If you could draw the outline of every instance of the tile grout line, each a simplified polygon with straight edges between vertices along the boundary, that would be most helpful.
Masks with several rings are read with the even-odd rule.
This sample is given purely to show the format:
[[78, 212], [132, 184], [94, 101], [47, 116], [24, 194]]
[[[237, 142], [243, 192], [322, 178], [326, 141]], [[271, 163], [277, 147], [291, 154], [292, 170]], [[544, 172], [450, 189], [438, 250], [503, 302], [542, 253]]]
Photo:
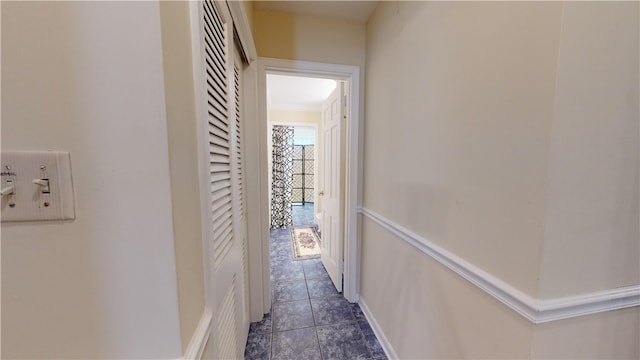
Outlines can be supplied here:
[[[298, 262], [302, 268], [303, 279], [307, 296], [306, 299], [310, 307], [313, 326], [294, 329], [291, 329], [279, 332], [275, 330], [275, 320], [276, 318], [273, 306], [271, 312], [271, 326], [269, 332], [269, 343], [268, 347], [269, 359], [273, 358], [275, 334], [282, 332], [297, 330], [308, 328], [313, 328], [316, 336], [317, 346], [321, 360], [325, 359], [320, 343], [318, 328], [319, 326], [315, 318], [315, 312], [311, 301], [312, 299], [310, 289], [308, 282], [317, 278], [310, 279], [311, 274], [307, 274], [306, 264], [310, 263], [310, 271], [315, 270], [317, 265], [315, 262], [313, 264], [308, 261], [311, 259], [293, 259], [293, 251], [290, 251], [291, 256], [279, 256], [281, 253], [276, 252], [274, 258], [270, 257], [270, 262], [272, 266], [275, 259], [289, 260], [289, 262]], [[343, 324], [346, 325], [352, 322], [357, 328], [359, 339], [364, 344], [370, 359], [374, 359], [374, 354], [372, 349], [367, 340], [363, 330], [360, 326], [360, 322], [357, 318], [353, 304], [344, 299], [343, 294], [339, 293], [338, 294], [348, 306], [351, 319], [346, 322], [341, 322], [323, 325], [326, 326], [335, 326]], [[273, 281], [272, 301], [274, 305], [278, 292], [276, 288], [276, 281]], [[291, 242], [291, 235], [289, 230], [282, 236], [278, 236], [278, 243], [286, 237]], [[323, 293], [313, 299], [327, 299], [333, 297], [333, 293], [330, 295]], [[294, 279], [287, 279], [279, 282], [290, 283], [300, 280]], [[288, 301], [281, 301], [278, 303], [285, 303]], [[289, 300], [289, 302], [299, 300]]]
[[303, 261], [302, 265], [305, 284], [306, 289], [310, 306], [312, 319], [314, 324], [314, 331], [316, 336], [317, 344], [321, 360], [324, 360], [324, 357], [320, 343], [317, 327], [317, 325], [314, 314], [313, 306], [311, 302], [311, 295], [309, 289], [309, 287], [307, 281], [307, 276], [306, 271], [304, 266], [304, 262]]

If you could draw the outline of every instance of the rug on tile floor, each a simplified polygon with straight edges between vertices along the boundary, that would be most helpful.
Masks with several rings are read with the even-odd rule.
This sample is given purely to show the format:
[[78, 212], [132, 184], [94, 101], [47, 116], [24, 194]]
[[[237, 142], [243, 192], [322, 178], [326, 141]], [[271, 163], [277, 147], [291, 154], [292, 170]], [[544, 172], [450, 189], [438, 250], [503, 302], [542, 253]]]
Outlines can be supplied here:
[[320, 256], [320, 249], [318, 237], [312, 227], [302, 227], [300, 228], [291, 228], [291, 234], [294, 258], [297, 259], [305, 259], [316, 258]]

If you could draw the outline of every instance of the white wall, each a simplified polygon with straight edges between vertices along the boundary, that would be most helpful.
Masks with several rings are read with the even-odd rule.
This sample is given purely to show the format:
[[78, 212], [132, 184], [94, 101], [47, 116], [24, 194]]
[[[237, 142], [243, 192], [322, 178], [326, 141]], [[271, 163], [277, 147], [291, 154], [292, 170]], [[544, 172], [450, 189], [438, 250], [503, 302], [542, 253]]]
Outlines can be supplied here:
[[67, 150], [71, 152], [77, 218], [73, 221], [59, 222], [2, 224], [2, 358], [176, 358], [181, 356], [180, 331], [170, 191], [167, 128], [165, 108], [159, 8], [157, 2], [2, 2], [2, 150]]
[[[363, 206], [449, 251], [533, 298], [547, 299], [639, 284], [638, 217], [638, 3], [479, 3], [381, 2], [367, 25], [367, 67], [364, 190]], [[640, 316], [639, 307], [534, 325], [476, 287], [446, 269], [366, 217], [362, 218], [361, 299], [365, 302], [400, 358], [633, 358], [640, 356], [637, 340]]]

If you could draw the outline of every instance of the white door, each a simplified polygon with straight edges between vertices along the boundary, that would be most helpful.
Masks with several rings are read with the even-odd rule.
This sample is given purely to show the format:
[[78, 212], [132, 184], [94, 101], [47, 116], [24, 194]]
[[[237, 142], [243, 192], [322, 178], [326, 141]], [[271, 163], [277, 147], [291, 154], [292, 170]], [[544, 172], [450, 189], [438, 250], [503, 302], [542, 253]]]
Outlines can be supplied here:
[[339, 84], [323, 105], [322, 112], [323, 146], [324, 158], [323, 189], [319, 192], [322, 197], [321, 258], [322, 262], [330, 276], [333, 283], [338, 291], [342, 292], [343, 252], [343, 224], [342, 201], [342, 165], [344, 113], [343, 101], [344, 95], [342, 84]]
[[232, 86], [234, 101], [233, 112], [235, 121], [233, 123], [232, 139], [234, 154], [233, 158], [234, 178], [236, 201], [234, 205], [236, 212], [234, 215], [236, 220], [236, 225], [235, 234], [236, 242], [241, 248], [241, 261], [242, 269], [238, 276], [242, 275], [241, 300], [240, 311], [241, 315], [238, 345], [243, 356], [244, 352], [244, 346], [249, 329], [250, 322], [249, 303], [250, 301], [249, 294], [248, 246], [245, 202], [246, 204], [245, 184], [244, 157], [244, 118], [242, 110], [242, 93], [241, 89], [242, 77], [242, 70], [244, 63], [241, 57], [239, 46], [234, 42], [234, 47], [233, 57], [234, 61], [233, 72], [233, 86]]
[[240, 87], [241, 61], [234, 43], [233, 27], [226, 3], [207, 0], [198, 4], [202, 36], [200, 43], [205, 84], [203, 104], [205, 108], [204, 139], [206, 146], [206, 154], [203, 165], [208, 172], [206, 190], [209, 194], [204, 201], [205, 216], [204, 220], [208, 227], [205, 245], [207, 270], [207, 304], [212, 316], [209, 356], [218, 359], [233, 359], [242, 357], [249, 323], [246, 303], [246, 269], [244, 199], [243, 182], [242, 119], [240, 109], [241, 92]]

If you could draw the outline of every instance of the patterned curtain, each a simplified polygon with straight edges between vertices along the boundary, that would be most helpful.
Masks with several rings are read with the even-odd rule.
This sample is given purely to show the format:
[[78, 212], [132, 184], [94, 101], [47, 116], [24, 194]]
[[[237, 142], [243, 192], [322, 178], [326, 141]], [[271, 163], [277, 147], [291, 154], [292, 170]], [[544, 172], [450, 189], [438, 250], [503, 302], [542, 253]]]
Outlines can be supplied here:
[[273, 134], [272, 138], [273, 142], [272, 189], [271, 212], [271, 229], [284, 228], [292, 224], [292, 204], [291, 199], [292, 189], [294, 128], [285, 126], [273, 126]]

